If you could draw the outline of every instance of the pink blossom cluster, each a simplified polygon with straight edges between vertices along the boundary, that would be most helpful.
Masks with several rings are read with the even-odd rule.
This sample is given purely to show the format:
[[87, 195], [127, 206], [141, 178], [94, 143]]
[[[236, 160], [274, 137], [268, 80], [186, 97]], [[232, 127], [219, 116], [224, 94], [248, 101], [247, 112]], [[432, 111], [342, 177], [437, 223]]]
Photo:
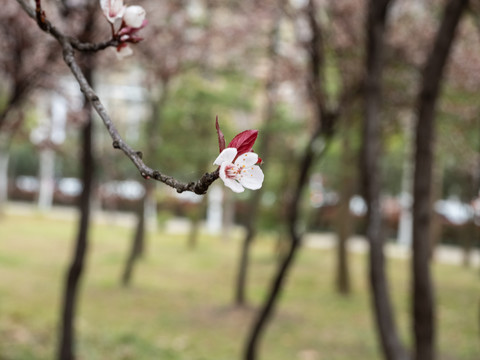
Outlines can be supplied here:
[[117, 55], [121, 58], [131, 55], [132, 51], [128, 44], [129, 43], [137, 43], [143, 39], [137, 35], [138, 31], [146, 26], [147, 22], [145, 18], [146, 13], [143, 7], [137, 5], [125, 6], [122, 0], [100, 0], [100, 5], [107, 20], [111, 23], [112, 31], [112, 36], [118, 40], [119, 44], [117, 47]]

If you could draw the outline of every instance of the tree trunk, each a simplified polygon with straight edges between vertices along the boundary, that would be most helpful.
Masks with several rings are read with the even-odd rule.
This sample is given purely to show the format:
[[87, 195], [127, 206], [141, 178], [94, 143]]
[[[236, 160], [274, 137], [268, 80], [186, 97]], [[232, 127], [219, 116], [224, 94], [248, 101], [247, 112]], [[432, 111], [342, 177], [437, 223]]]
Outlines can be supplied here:
[[240, 261], [237, 273], [237, 278], [235, 290], [235, 306], [240, 307], [245, 306], [246, 303], [245, 286], [247, 279], [247, 272], [249, 260], [250, 245], [255, 235], [252, 227], [246, 228], [246, 235], [242, 243], [241, 253], [240, 257]]
[[8, 199], [8, 173], [9, 155], [8, 146], [9, 140], [8, 142], [7, 136], [1, 136], [4, 134], [0, 134], [0, 218], [4, 214], [5, 208], [6, 203]]
[[[237, 278], [235, 290], [235, 306], [242, 307], [240, 306], [245, 306], [247, 301], [245, 292], [248, 270], [250, 246], [256, 234], [256, 227], [255, 223], [258, 212], [261, 197], [263, 193], [260, 189], [253, 193], [249, 203], [249, 210], [246, 222], [246, 235], [243, 241], [242, 246], [239, 266], [237, 273]], [[259, 152], [264, 156], [265, 152]]]
[[[6, 106], [0, 113], [0, 217], [4, 214], [6, 203], [8, 200], [8, 188], [9, 186], [8, 171], [10, 156], [10, 147], [13, 136], [20, 126], [23, 120], [23, 115], [19, 110], [14, 116], [16, 119], [11, 126], [4, 126], [2, 129], [1, 124], [17, 109], [15, 104], [6, 105]], [[12, 106], [9, 109], [7, 106]]]
[[130, 285], [131, 280], [135, 261], [143, 254], [144, 247], [145, 229], [145, 211], [146, 199], [148, 195], [147, 189], [145, 193], [138, 205], [137, 218], [137, 224], [135, 228], [133, 241], [131, 243], [131, 249], [128, 255], [124, 270], [122, 277], [122, 284], [125, 288]]
[[349, 137], [348, 126], [343, 127], [342, 150], [343, 148], [341, 163], [342, 170], [341, 179], [341, 190], [340, 199], [338, 205], [337, 224], [337, 251], [336, 276], [335, 283], [337, 291], [341, 294], [347, 295], [351, 292], [348, 262], [348, 253], [347, 244], [348, 238], [352, 235], [353, 225], [353, 218], [350, 212], [350, 198], [354, 195], [355, 183], [355, 177], [352, 173], [353, 166], [352, 151]]
[[394, 317], [385, 270], [385, 259], [383, 251], [384, 236], [383, 230], [380, 193], [381, 189], [380, 158], [380, 136], [381, 74], [382, 76], [385, 25], [389, 0], [371, 0], [368, 7], [367, 30], [366, 72], [365, 85], [365, 114], [363, 135], [362, 168], [363, 188], [368, 208], [367, 217], [367, 226], [366, 235], [370, 243], [369, 264], [369, 274], [372, 293], [372, 307], [384, 356], [388, 360], [408, 359], [407, 353], [400, 341]]
[[188, 248], [192, 250], [196, 248], [198, 243], [198, 239], [200, 231], [201, 220], [204, 213], [205, 207], [205, 199], [203, 196], [201, 200], [198, 204], [194, 205], [196, 207], [192, 211], [190, 218], [190, 229], [188, 237]]
[[192, 216], [190, 223], [190, 229], [188, 237], [188, 248], [192, 250], [196, 248], [197, 247], [201, 221], [200, 220], [200, 213], [198, 212]]
[[[73, 360], [76, 358], [75, 354], [76, 338], [74, 321], [75, 322], [80, 281], [83, 273], [85, 260], [88, 247], [88, 236], [90, 224], [91, 201], [95, 164], [93, 154], [93, 122], [91, 105], [85, 97], [84, 106], [86, 117], [82, 129], [82, 162], [81, 168], [83, 189], [80, 198], [79, 207], [80, 215], [75, 246], [72, 258], [65, 281], [65, 287], [63, 299], [59, 346], [57, 356], [57, 360]], [[84, 26], [80, 39], [84, 41], [90, 41], [94, 32], [95, 23], [93, 13], [96, 7], [90, 6], [85, 9], [89, 12], [86, 15]], [[94, 58], [92, 54], [81, 54], [80, 63], [81, 69], [88, 83], [92, 84], [94, 68]]]
[[[83, 188], [79, 204], [80, 216], [76, 242], [72, 260], [66, 278], [61, 325], [60, 342], [57, 357], [58, 360], [75, 360], [75, 335], [74, 322], [76, 314], [79, 286], [84, 267], [84, 262], [88, 246], [88, 233], [90, 221], [90, 201], [94, 168], [94, 164], [92, 148], [92, 120], [90, 106], [86, 101], [85, 105], [88, 109], [88, 119], [82, 129], [82, 178]], [[87, 80], [91, 80], [91, 67], [87, 67], [85, 73]]]
[[231, 239], [231, 232], [234, 224], [235, 212], [235, 199], [231, 191], [224, 188], [222, 196], [222, 203], [221, 226], [221, 235], [222, 241], [226, 242]]
[[266, 300], [259, 311], [248, 336], [243, 359], [248, 360], [253, 360], [257, 359], [258, 345], [266, 325], [274, 311], [290, 269], [300, 246], [302, 236], [298, 231], [298, 223], [301, 199], [312, 166], [317, 158], [325, 154], [334, 131], [334, 126], [341, 112], [351, 100], [349, 89], [345, 89], [338, 107], [333, 110], [327, 108], [324, 76], [325, 70], [323, 34], [323, 30], [317, 20], [316, 4], [314, 0], [310, 0], [305, 8], [304, 14], [308, 20], [312, 34], [311, 38], [306, 47], [309, 51], [310, 75], [307, 80], [315, 113], [315, 129], [303, 154], [297, 174], [297, 181], [292, 196], [288, 201], [289, 205], [287, 209], [286, 221], [290, 238], [286, 255], [281, 259], [277, 270], [272, 280]]
[[434, 294], [429, 266], [431, 226], [431, 194], [433, 159], [434, 129], [435, 110], [439, 92], [442, 75], [447, 59], [462, 12], [466, 9], [469, 0], [449, 0], [446, 6], [441, 24], [435, 40], [434, 47], [428, 58], [422, 76], [422, 82], [417, 104], [418, 114], [416, 129], [416, 143], [414, 185], [413, 228], [413, 267], [412, 271], [413, 295], [413, 305], [414, 355], [415, 360], [431, 360], [435, 358], [435, 311]]
[[312, 136], [304, 154], [299, 170], [297, 184], [292, 198], [290, 204], [287, 219], [289, 228], [290, 240], [289, 247], [285, 256], [281, 261], [277, 270], [273, 278], [265, 301], [256, 318], [248, 336], [243, 360], [253, 360], [257, 359], [258, 345], [266, 325], [273, 313], [283, 287], [284, 283], [301, 243], [301, 235], [296, 231], [299, 214], [299, 205], [303, 191], [308, 179], [308, 173], [314, 161], [315, 155], [315, 145], [321, 132], [320, 131], [321, 127], [319, 126]]

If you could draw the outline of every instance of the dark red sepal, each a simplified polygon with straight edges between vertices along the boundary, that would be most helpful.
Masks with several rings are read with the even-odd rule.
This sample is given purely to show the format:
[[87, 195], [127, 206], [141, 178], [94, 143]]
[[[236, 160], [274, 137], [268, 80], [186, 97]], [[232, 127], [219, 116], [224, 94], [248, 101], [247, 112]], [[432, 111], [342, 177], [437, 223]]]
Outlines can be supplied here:
[[258, 130], [247, 130], [242, 132], [235, 136], [229, 144], [228, 147], [237, 148], [237, 157], [241, 155], [251, 151], [256, 140], [258, 135]]
[[225, 139], [223, 134], [221, 130], [220, 129], [218, 121], [218, 115], [216, 118], [216, 124], [215, 124], [217, 132], [219, 145], [219, 152], [221, 153], [225, 148]]

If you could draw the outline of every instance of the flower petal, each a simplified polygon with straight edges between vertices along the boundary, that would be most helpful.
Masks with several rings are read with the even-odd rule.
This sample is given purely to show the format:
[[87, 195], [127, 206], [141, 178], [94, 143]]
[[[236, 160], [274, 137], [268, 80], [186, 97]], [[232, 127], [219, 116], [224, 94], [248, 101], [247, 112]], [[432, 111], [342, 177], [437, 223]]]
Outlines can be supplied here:
[[223, 180], [224, 184], [228, 187], [233, 191], [237, 193], [240, 193], [244, 191], [244, 189], [242, 185], [240, 185], [240, 183], [233, 179], [227, 177], [226, 172], [226, 167], [232, 163], [230, 162], [223, 162], [221, 165], [219, 172], [219, 177]]
[[227, 180], [226, 171], [226, 166], [230, 163], [226, 162], [223, 162], [220, 167], [219, 174], [220, 177], [224, 182], [226, 178]]
[[223, 179], [225, 186], [229, 187], [231, 190], [237, 193], [239, 193], [244, 192], [244, 188], [240, 183], [235, 180], [228, 178], [224, 179]]
[[112, 21], [108, 20], [113, 24], [114, 32], [116, 33], [120, 30], [123, 21], [121, 17], [116, 17], [118, 18], [113, 18]]
[[136, 5], [132, 5], [134, 6], [128, 6], [125, 11], [125, 13], [123, 17], [124, 20], [126, 25], [131, 27], [134, 28], [140, 28], [142, 25], [145, 18], [146, 13], [143, 7]]
[[264, 178], [264, 174], [259, 166], [253, 165], [243, 170], [239, 177], [238, 181], [246, 188], [253, 190], [261, 189]]
[[258, 156], [257, 154], [252, 152], [249, 152], [239, 156], [235, 161], [235, 164], [239, 166], [244, 166], [249, 167], [247, 166], [255, 165], [258, 161]]
[[233, 148], [225, 148], [219, 155], [216, 159], [213, 164], [216, 165], [223, 165], [221, 164], [225, 162], [229, 163], [232, 163], [237, 153], [237, 149]]
[[116, 19], [121, 19], [123, 16], [126, 8], [127, 7], [123, 5], [123, 0], [100, 0], [100, 5], [107, 20], [113, 24], [113, 22], [114, 24]]

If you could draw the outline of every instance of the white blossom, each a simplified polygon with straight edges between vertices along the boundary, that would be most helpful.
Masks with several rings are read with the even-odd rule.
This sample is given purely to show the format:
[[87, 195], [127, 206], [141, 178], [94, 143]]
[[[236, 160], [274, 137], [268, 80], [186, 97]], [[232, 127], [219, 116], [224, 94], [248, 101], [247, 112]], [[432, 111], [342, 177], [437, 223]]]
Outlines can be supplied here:
[[237, 154], [237, 148], [225, 148], [215, 160], [214, 165], [220, 165], [219, 176], [227, 187], [238, 193], [243, 192], [245, 188], [253, 190], [260, 189], [264, 179], [264, 175], [260, 167], [256, 165], [258, 161], [258, 155], [252, 152], [248, 152], [241, 155], [236, 158]]
[[123, 0], [100, 0], [100, 5], [102, 9], [105, 16], [110, 23], [114, 24], [115, 27], [120, 27], [122, 19], [126, 10], [126, 6], [123, 4]]

